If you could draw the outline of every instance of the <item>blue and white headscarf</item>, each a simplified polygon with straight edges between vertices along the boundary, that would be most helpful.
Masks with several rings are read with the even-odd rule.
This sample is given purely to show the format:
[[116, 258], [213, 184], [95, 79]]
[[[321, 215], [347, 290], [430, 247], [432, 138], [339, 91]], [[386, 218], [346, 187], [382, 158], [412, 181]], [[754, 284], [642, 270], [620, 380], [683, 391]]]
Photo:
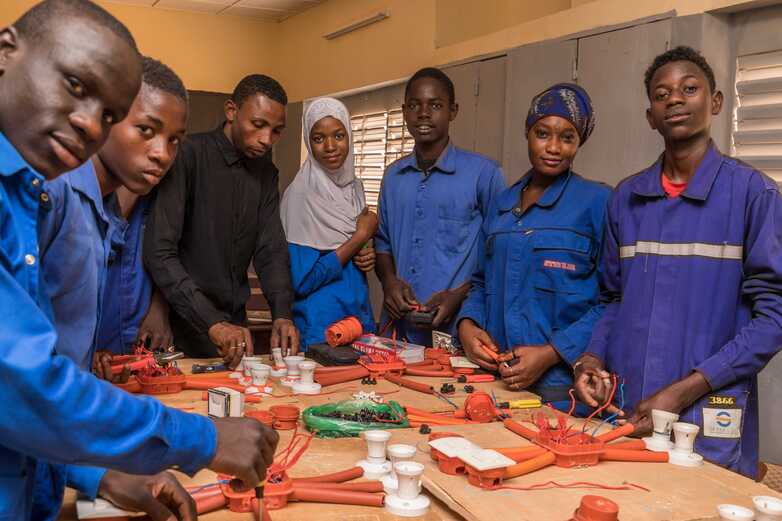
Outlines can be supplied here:
[[526, 134], [537, 121], [548, 116], [559, 116], [571, 122], [580, 136], [580, 145], [584, 144], [592, 132], [595, 124], [595, 116], [590, 97], [584, 89], [578, 85], [570, 83], [560, 83], [549, 88], [533, 98], [526, 120]]

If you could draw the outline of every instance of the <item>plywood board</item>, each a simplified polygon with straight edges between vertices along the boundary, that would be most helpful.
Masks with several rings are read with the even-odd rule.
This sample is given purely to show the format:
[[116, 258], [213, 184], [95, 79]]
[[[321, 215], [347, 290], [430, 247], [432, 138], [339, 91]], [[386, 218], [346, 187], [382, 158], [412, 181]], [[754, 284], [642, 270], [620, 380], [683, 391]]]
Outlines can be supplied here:
[[[552, 467], [508, 481], [507, 485], [524, 486], [552, 481], [567, 483], [583, 481], [615, 486], [630, 482], [648, 488], [650, 492], [638, 490], [625, 491], [556, 489], [532, 491], [503, 490], [487, 491], [469, 485], [465, 476], [450, 476], [440, 472], [429, 457], [420, 452], [416, 458], [426, 466], [423, 482], [426, 489], [468, 520], [496, 520], [506, 518], [512, 511], [514, 521], [567, 520], [573, 514], [583, 495], [594, 494], [607, 497], [620, 505], [620, 518], [635, 521], [691, 521], [714, 518], [717, 504], [730, 503], [751, 507], [751, 497], [755, 495], [775, 495], [769, 488], [737, 474], [708, 463], [698, 469], [684, 468], [662, 463], [642, 463], [604, 462], [594, 467], [568, 469]], [[498, 423], [491, 424], [439, 427], [434, 430], [459, 433], [484, 448], [524, 446], [530, 444]], [[394, 435], [394, 442], [416, 444], [425, 450], [424, 437], [416, 432], [406, 430]]]

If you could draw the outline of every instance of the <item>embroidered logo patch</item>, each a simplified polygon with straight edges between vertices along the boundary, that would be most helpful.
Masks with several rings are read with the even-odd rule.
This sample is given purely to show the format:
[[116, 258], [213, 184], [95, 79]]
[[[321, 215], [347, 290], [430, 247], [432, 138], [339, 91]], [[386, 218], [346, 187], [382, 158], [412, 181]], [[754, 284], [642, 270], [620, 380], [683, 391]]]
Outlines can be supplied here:
[[703, 408], [703, 421], [704, 427], [703, 431], [704, 435], [708, 437], [737, 439], [741, 437], [741, 433], [742, 409], [727, 409]]
[[570, 263], [546, 259], [543, 262], [543, 267], [548, 268], [561, 269], [569, 271], [576, 271], [576, 264]]
[[735, 406], [736, 402], [736, 398], [731, 396], [709, 396], [708, 404], [712, 406]]

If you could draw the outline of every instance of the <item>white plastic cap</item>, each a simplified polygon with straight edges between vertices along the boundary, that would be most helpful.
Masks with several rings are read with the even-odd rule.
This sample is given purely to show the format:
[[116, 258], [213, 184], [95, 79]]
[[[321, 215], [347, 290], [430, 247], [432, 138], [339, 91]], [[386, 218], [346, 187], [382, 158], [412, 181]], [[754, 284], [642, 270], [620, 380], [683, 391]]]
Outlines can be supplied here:
[[747, 508], [736, 505], [722, 504], [717, 506], [718, 513], [722, 521], [752, 521], [754, 518], [754, 512]]

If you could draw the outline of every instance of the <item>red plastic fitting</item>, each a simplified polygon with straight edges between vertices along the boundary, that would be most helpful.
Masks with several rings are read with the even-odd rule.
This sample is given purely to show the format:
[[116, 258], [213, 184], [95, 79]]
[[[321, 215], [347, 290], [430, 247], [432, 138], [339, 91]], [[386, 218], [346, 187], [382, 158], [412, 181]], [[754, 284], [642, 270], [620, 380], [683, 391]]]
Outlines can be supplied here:
[[619, 506], [611, 500], [600, 496], [591, 495], [587, 495], [582, 497], [579, 508], [574, 513], [574, 517], [569, 521], [618, 521]]
[[273, 417], [273, 427], [278, 430], [288, 430], [295, 429], [297, 425], [300, 412], [298, 407], [290, 405], [277, 405], [270, 407], [269, 411]]

